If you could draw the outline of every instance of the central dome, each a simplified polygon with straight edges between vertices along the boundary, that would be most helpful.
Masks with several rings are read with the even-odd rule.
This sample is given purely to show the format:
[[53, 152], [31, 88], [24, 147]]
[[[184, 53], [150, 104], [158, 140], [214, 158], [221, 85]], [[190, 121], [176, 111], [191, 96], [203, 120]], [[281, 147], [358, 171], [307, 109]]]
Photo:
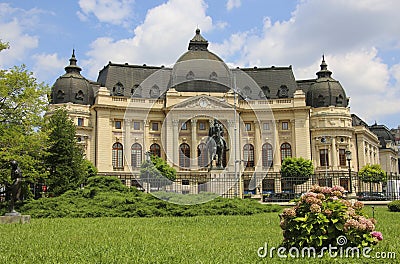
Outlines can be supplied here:
[[196, 33], [189, 43], [188, 51], [181, 56], [174, 65], [172, 73], [172, 83], [171, 87], [174, 87], [177, 91], [186, 92], [225, 92], [229, 91], [231, 83], [230, 78], [230, 70], [223, 60], [213, 53], [207, 50], [208, 42], [200, 33], [200, 29], [196, 29]]

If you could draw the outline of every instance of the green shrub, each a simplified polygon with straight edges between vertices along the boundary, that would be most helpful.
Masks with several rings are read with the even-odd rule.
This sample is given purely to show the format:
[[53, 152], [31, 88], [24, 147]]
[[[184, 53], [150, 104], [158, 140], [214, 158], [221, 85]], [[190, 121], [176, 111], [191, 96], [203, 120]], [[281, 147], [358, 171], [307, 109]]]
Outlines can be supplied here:
[[397, 201], [393, 201], [388, 204], [388, 207], [391, 212], [400, 212], [400, 200], [395, 200]]
[[[249, 215], [268, 212], [276, 212], [280, 211], [280, 206], [276, 205], [265, 205], [251, 199], [242, 200], [237, 198], [231, 199], [218, 197], [214, 194], [208, 193], [203, 193], [196, 195], [184, 195], [175, 193], [163, 192], [158, 192], [156, 197], [151, 194], [141, 192], [134, 188], [127, 188], [118, 178], [106, 176], [96, 176], [88, 179], [86, 187], [81, 189], [68, 191], [58, 197], [48, 198], [42, 198], [38, 200], [31, 200], [18, 209], [22, 213], [29, 214], [33, 217], [39, 218], [44, 217], [54, 218], [59, 217], [137, 217], [182, 216], [219, 215]], [[210, 200], [209, 202], [201, 204], [195, 204], [205, 200]]]
[[379, 232], [374, 232], [376, 219], [368, 219], [362, 212], [363, 205], [360, 201], [353, 204], [343, 198], [344, 187], [335, 186], [334, 188], [314, 186], [309, 192], [304, 194], [297, 201], [296, 205], [292, 208], [286, 208], [281, 215], [281, 221], [280, 225], [283, 230], [283, 246], [287, 248], [296, 247], [312, 247], [319, 251], [324, 247], [339, 247], [345, 244], [346, 247], [365, 247], [377, 244], [378, 240], [382, 240], [382, 234]]

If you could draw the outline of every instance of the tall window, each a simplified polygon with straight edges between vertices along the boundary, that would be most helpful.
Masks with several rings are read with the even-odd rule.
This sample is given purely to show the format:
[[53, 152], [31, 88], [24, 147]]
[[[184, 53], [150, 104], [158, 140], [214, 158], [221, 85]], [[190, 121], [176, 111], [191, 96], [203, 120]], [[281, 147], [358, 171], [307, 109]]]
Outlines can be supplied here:
[[158, 143], [153, 143], [150, 147], [150, 153], [155, 156], [161, 157], [161, 150], [160, 145], [156, 144]]
[[185, 123], [182, 123], [181, 128], [181, 130], [187, 130], [187, 122], [183, 122]]
[[289, 130], [289, 123], [285, 121], [286, 122], [282, 122], [282, 130]]
[[320, 149], [320, 166], [329, 166], [329, 160], [328, 153], [328, 149]]
[[179, 155], [179, 163], [180, 167], [185, 168], [189, 168], [190, 166], [190, 148], [188, 144], [184, 143], [182, 143], [179, 148], [180, 148]]
[[137, 168], [138, 168], [141, 166], [142, 160], [142, 146], [138, 143], [134, 143], [131, 147], [131, 163], [132, 167]]
[[154, 131], [158, 131], [159, 128], [158, 123], [159, 122], [152, 122], [151, 125], [151, 130]]
[[117, 142], [118, 143], [114, 143], [112, 147], [112, 162], [113, 168], [123, 168], [123, 148], [122, 144]]
[[265, 167], [270, 167], [273, 163], [273, 149], [271, 144], [267, 143], [264, 143], [262, 147], [262, 166]]
[[245, 123], [245, 131], [251, 131], [251, 123]]
[[133, 124], [133, 129], [136, 130], [140, 130], [140, 122], [138, 121], [134, 121]]
[[340, 166], [346, 166], [346, 158], [345, 149], [339, 149], [339, 162]]
[[205, 122], [199, 122], [199, 130], [206, 130], [206, 126]]
[[280, 151], [281, 149], [281, 160], [282, 162], [285, 158], [289, 157], [292, 157], [292, 153], [291, 146], [289, 143], [283, 143], [281, 146]]
[[207, 167], [208, 163], [209, 163], [208, 158], [207, 148], [205, 143], [200, 143], [197, 148], [198, 164], [198, 165], [200, 168], [204, 168]]
[[80, 117], [77, 119], [77, 125], [80, 126], [84, 126], [84, 119]]
[[121, 129], [122, 127], [122, 121], [121, 120], [117, 120], [114, 122], [115, 128], [116, 129]]
[[245, 144], [243, 148], [243, 158], [245, 163], [245, 167], [254, 167], [254, 148], [252, 144]]

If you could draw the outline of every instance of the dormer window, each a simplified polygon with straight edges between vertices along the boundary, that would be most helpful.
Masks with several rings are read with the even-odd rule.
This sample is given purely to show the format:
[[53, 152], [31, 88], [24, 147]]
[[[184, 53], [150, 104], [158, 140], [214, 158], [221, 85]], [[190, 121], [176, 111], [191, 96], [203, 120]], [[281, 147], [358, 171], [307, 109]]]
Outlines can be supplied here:
[[113, 95], [116, 96], [123, 96], [124, 94], [124, 85], [123, 87], [122, 83], [118, 82], [113, 88]]
[[189, 80], [193, 80], [195, 77], [194, 73], [191, 71], [189, 71], [186, 76], [186, 79]]
[[212, 72], [210, 75], [210, 80], [217, 81], [218, 80], [218, 76], [216, 72]]
[[320, 94], [317, 99], [317, 105], [320, 107], [324, 106], [325, 102], [324, 96]]
[[250, 97], [250, 96], [252, 92], [250, 87], [248, 86], [247, 86], [243, 88], [243, 93], [246, 98]]
[[287, 98], [288, 96], [288, 92], [289, 90], [287, 86], [285, 85], [281, 85], [278, 91], [278, 97], [281, 98]]
[[337, 97], [336, 98], [336, 105], [340, 106], [343, 105], [343, 97], [341, 94]]
[[150, 93], [150, 97], [153, 98], [158, 98], [160, 95], [160, 90], [158, 86], [156, 85], [155, 85], [151, 88]]
[[64, 97], [65, 93], [61, 90], [58, 90], [57, 95], [56, 99], [57, 98], [58, 99], [64, 99]]
[[76, 93], [75, 98], [77, 100], [83, 101], [84, 99], [84, 94], [82, 90], [80, 90]]
[[270, 97], [270, 91], [269, 87], [265, 86], [264, 86], [262, 87], [261, 88], [261, 89], [267, 99], [271, 98]]

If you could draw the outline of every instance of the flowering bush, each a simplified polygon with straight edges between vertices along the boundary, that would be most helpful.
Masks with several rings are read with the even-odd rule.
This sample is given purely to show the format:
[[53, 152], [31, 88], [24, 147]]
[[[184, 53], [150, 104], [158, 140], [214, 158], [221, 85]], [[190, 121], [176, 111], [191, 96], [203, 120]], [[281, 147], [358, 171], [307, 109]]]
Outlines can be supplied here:
[[313, 186], [311, 190], [297, 199], [294, 207], [284, 209], [280, 216], [281, 220], [280, 225], [283, 230], [283, 246], [288, 248], [293, 247], [313, 247], [319, 250], [330, 245], [333, 247], [340, 246], [344, 244], [338, 244], [337, 238], [341, 236], [346, 236], [346, 247], [366, 247], [376, 244], [383, 238], [381, 233], [375, 231], [376, 220], [372, 218], [368, 218], [362, 213], [363, 203], [357, 201], [354, 204], [344, 199], [344, 188], [339, 186], [327, 187]]

